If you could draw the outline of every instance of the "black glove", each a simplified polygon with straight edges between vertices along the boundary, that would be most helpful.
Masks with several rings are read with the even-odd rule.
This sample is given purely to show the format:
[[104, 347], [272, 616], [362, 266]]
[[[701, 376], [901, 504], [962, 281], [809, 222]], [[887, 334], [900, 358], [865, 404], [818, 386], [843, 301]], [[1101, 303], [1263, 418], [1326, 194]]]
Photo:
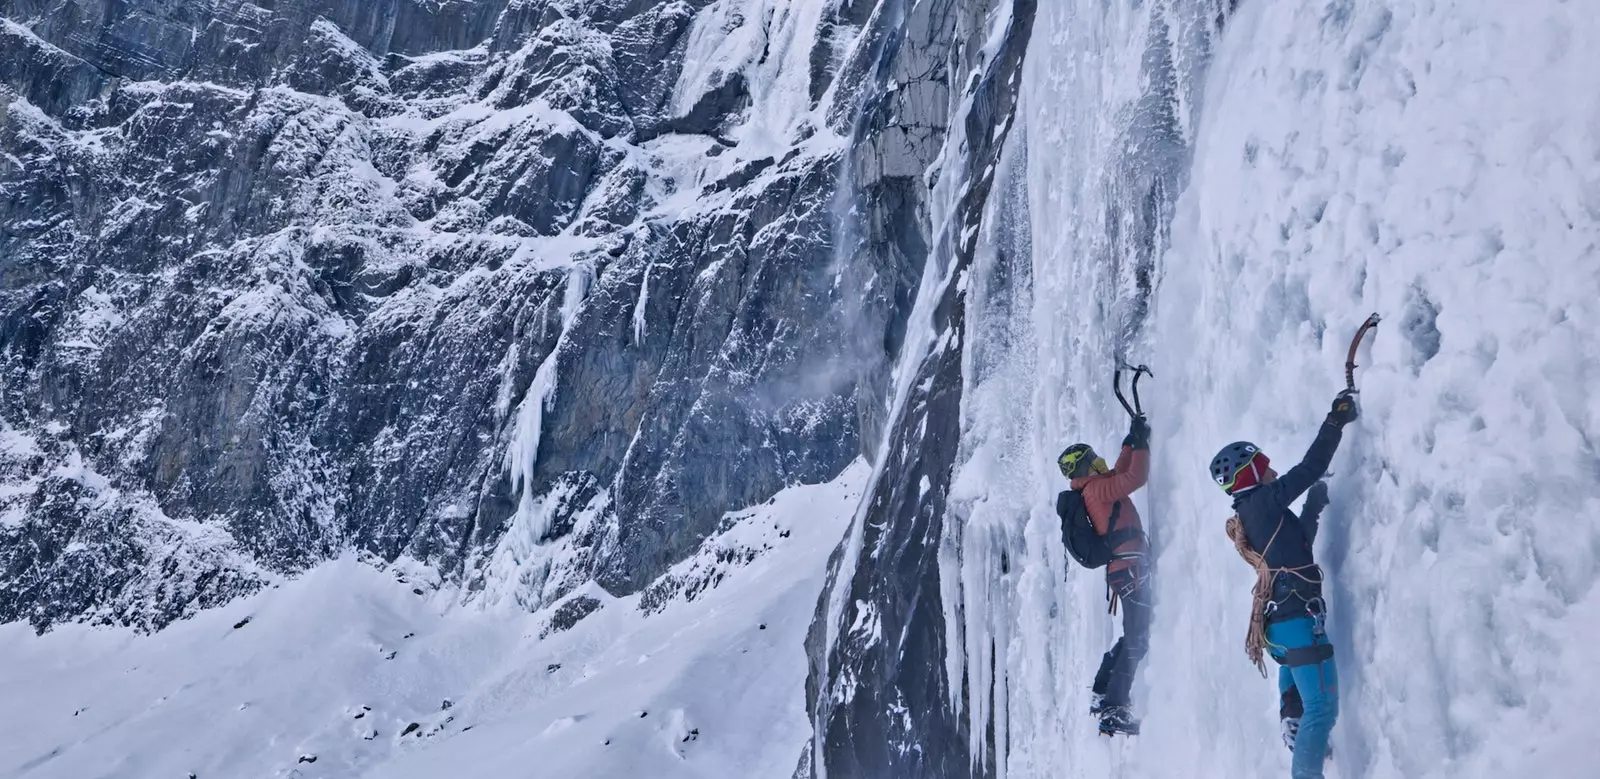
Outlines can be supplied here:
[[1319, 527], [1320, 515], [1329, 504], [1328, 486], [1326, 480], [1318, 480], [1309, 488], [1300, 516], [1302, 528], [1306, 536], [1308, 545], [1314, 543]]
[[1333, 402], [1330, 412], [1326, 420], [1328, 424], [1341, 428], [1345, 425], [1356, 420], [1359, 416], [1359, 411], [1353, 394], [1347, 390], [1339, 394]]
[[1319, 479], [1308, 489], [1305, 503], [1302, 512], [1302, 520], [1317, 521], [1320, 517], [1320, 513], [1330, 504], [1327, 481]]
[[1131, 425], [1130, 431], [1123, 441], [1123, 446], [1130, 446], [1134, 449], [1148, 449], [1151, 429], [1145, 416], [1141, 415], [1134, 418]]

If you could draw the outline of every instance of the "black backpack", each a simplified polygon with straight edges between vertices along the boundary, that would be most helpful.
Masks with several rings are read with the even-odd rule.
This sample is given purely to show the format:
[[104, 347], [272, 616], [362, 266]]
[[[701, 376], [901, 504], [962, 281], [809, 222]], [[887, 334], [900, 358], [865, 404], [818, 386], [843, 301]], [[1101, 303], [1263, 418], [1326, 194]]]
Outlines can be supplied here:
[[1129, 540], [1139, 537], [1142, 531], [1136, 527], [1118, 531], [1116, 527], [1123, 501], [1114, 502], [1106, 536], [1096, 532], [1081, 493], [1070, 489], [1059, 493], [1056, 509], [1061, 520], [1061, 531], [1063, 543], [1070, 556], [1086, 568], [1093, 569], [1104, 567], [1114, 558], [1114, 549]]

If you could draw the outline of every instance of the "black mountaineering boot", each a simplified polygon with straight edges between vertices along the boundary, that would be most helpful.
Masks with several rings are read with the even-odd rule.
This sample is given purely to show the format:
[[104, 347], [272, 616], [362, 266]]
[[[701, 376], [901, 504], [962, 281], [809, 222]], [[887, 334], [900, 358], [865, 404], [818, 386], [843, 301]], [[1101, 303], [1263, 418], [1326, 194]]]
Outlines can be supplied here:
[[1139, 735], [1139, 722], [1133, 718], [1130, 708], [1124, 706], [1108, 706], [1102, 711], [1100, 720], [1099, 731], [1102, 735], [1111, 736], [1119, 734], [1128, 735]]

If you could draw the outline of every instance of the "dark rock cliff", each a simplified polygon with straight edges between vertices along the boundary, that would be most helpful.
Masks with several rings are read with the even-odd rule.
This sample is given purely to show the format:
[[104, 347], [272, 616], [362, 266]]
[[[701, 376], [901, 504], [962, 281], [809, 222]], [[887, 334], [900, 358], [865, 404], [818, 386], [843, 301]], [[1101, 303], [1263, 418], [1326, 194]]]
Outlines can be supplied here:
[[45, 626], [69, 618], [157, 626], [345, 550], [428, 561], [488, 597], [542, 606], [592, 577], [617, 593], [637, 591], [695, 548], [725, 511], [759, 502], [786, 484], [828, 480], [863, 451], [863, 432], [882, 425], [883, 394], [920, 262], [915, 252], [838, 256], [839, 187], [860, 90], [834, 81], [872, 7], [845, 1], [759, 18], [690, 0], [539, 0], [222, 3], [19, 2], [7, 4], [0, 34], [0, 520], [0, 618]]
[[[761, 502], [787, 484], [829, 480], [860, 455], [879, 462], [875, 486], [834, 560], [811, 638], [808, 703], [817, 735], [797, 774], [871, 777], [972, 775], [1000, 749], [960, 707], [966, 680], [950, 679], [940, 552], [960, 438], [967, 279], [1013, 118], [1035, 0], [821, 0], [780, 5], [694, 0], [376, 0], [128, 4], [99, 0], [7, 5], [0, 52], [0, 621], [92, 620], [155, 628], [339, 553], [418, 558], [467, 588], [468, 597], [543, 608], [592, 580], [616, 594], [641, 591], [700, 545], [727, 511]], [[1165, 203], [1165, 183], [1130, 168], [1127, 189], [1143, 202]], [[583, 619], [593, 600], [571, 599], [554, 625]], [[1151, 234], [1155, 213], [1108, 240]]]
[[[864, 241], [859, 253], [897, 256], [903, 251], [926, 259], [925, 298], [916, 310], [931, 320], [910, 324], [925, 331], [907, 343], [900, 382], [906, 392], [893, 404], [883, 459], [855, 527], [831, 562], [829, 581], [807, 643], [812, 666], [806, 692], [816, 734], [797, 771], [798, 776], [866, 777], [980, 776], [986, 763], [970, 753], [970, 722], [957, 700], [966, 691], [952, 688], [945, 661], [947, 628], [940, 559], [946, 507], [960, 436], [963, 352], [967, 329], [965, 278], [971, 268], [999, 162], [1012, 124], [1036, 6], [1032, 0], [1006, 2], [909, 4], [886, 49], [879, 77], [891, 86], [867, 113], [861, 130], [867, 173], [860, 182], [869, 200], [897, 213], [900, 241]], [[884, 198], [896, 170], [923, 173]], [[999, 34], [989, 39], [991, 19], [1004, 25]]]

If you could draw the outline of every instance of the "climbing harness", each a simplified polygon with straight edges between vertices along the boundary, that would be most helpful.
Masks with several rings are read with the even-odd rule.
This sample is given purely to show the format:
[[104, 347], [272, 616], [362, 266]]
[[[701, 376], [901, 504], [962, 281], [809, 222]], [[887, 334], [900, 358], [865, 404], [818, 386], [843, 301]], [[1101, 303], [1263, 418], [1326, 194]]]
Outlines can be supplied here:
[[[1257, 580], [1252, 589], [1252, 611], [1245, 644], [1245, 652], [1265, 678], [1267, 674], [1263, 656], [1266, 645], [1265, 626], [1274, 581], [1278, 574], [1291, 574], [1310, 584], [1321, 584], [1320, 568], [1314, 563], [1292, 567], [1269, 567], [1264, 559], [1265, 549], [1269, 549], [1284, 525], [1282, 517], [1261, 553], [1250, 546], [1241, 520], [1236, 513], [1226, 522], [1226, 532], [1241, 557], [1256, 571]], [[1315, 571], [1317, 579], [1310, 578], [1305, 571]], [[1331, 645], [1328, 650], [1331, 657]]]
[[1129, 578], [1127, 580], [1114, 585], [1109, 575], [1107, 581], [1106, 597], [1108, 604], [1108, 614], [1116, 616], [1122, 600], [1134, 600], [1141, 605], [1149, 606], [1146, 602], [1131, 598], [1134, 594], [1148, 585], [1149, 579], [1149, 572], [1146, 567], [1146, 555], [1140, 551], [1113, 555], [1113, 559], [1130, 559], [1135, 561], [1132, 566], [1124, 570]]
[[1380, 324], [1382, 318], [1376, 313], [1372, 313], [1360, 327], [1351, 342], [1347, 356], [1347, 360], [1345, 364], [1345, 373], [1347, 388], [1345, 392], [1349, 394], [1354, 394], [1358, 392], [1355, 385], [1354, 371], [1357, 366], [1355, 360], [1358, 349], [1367, 332]]

